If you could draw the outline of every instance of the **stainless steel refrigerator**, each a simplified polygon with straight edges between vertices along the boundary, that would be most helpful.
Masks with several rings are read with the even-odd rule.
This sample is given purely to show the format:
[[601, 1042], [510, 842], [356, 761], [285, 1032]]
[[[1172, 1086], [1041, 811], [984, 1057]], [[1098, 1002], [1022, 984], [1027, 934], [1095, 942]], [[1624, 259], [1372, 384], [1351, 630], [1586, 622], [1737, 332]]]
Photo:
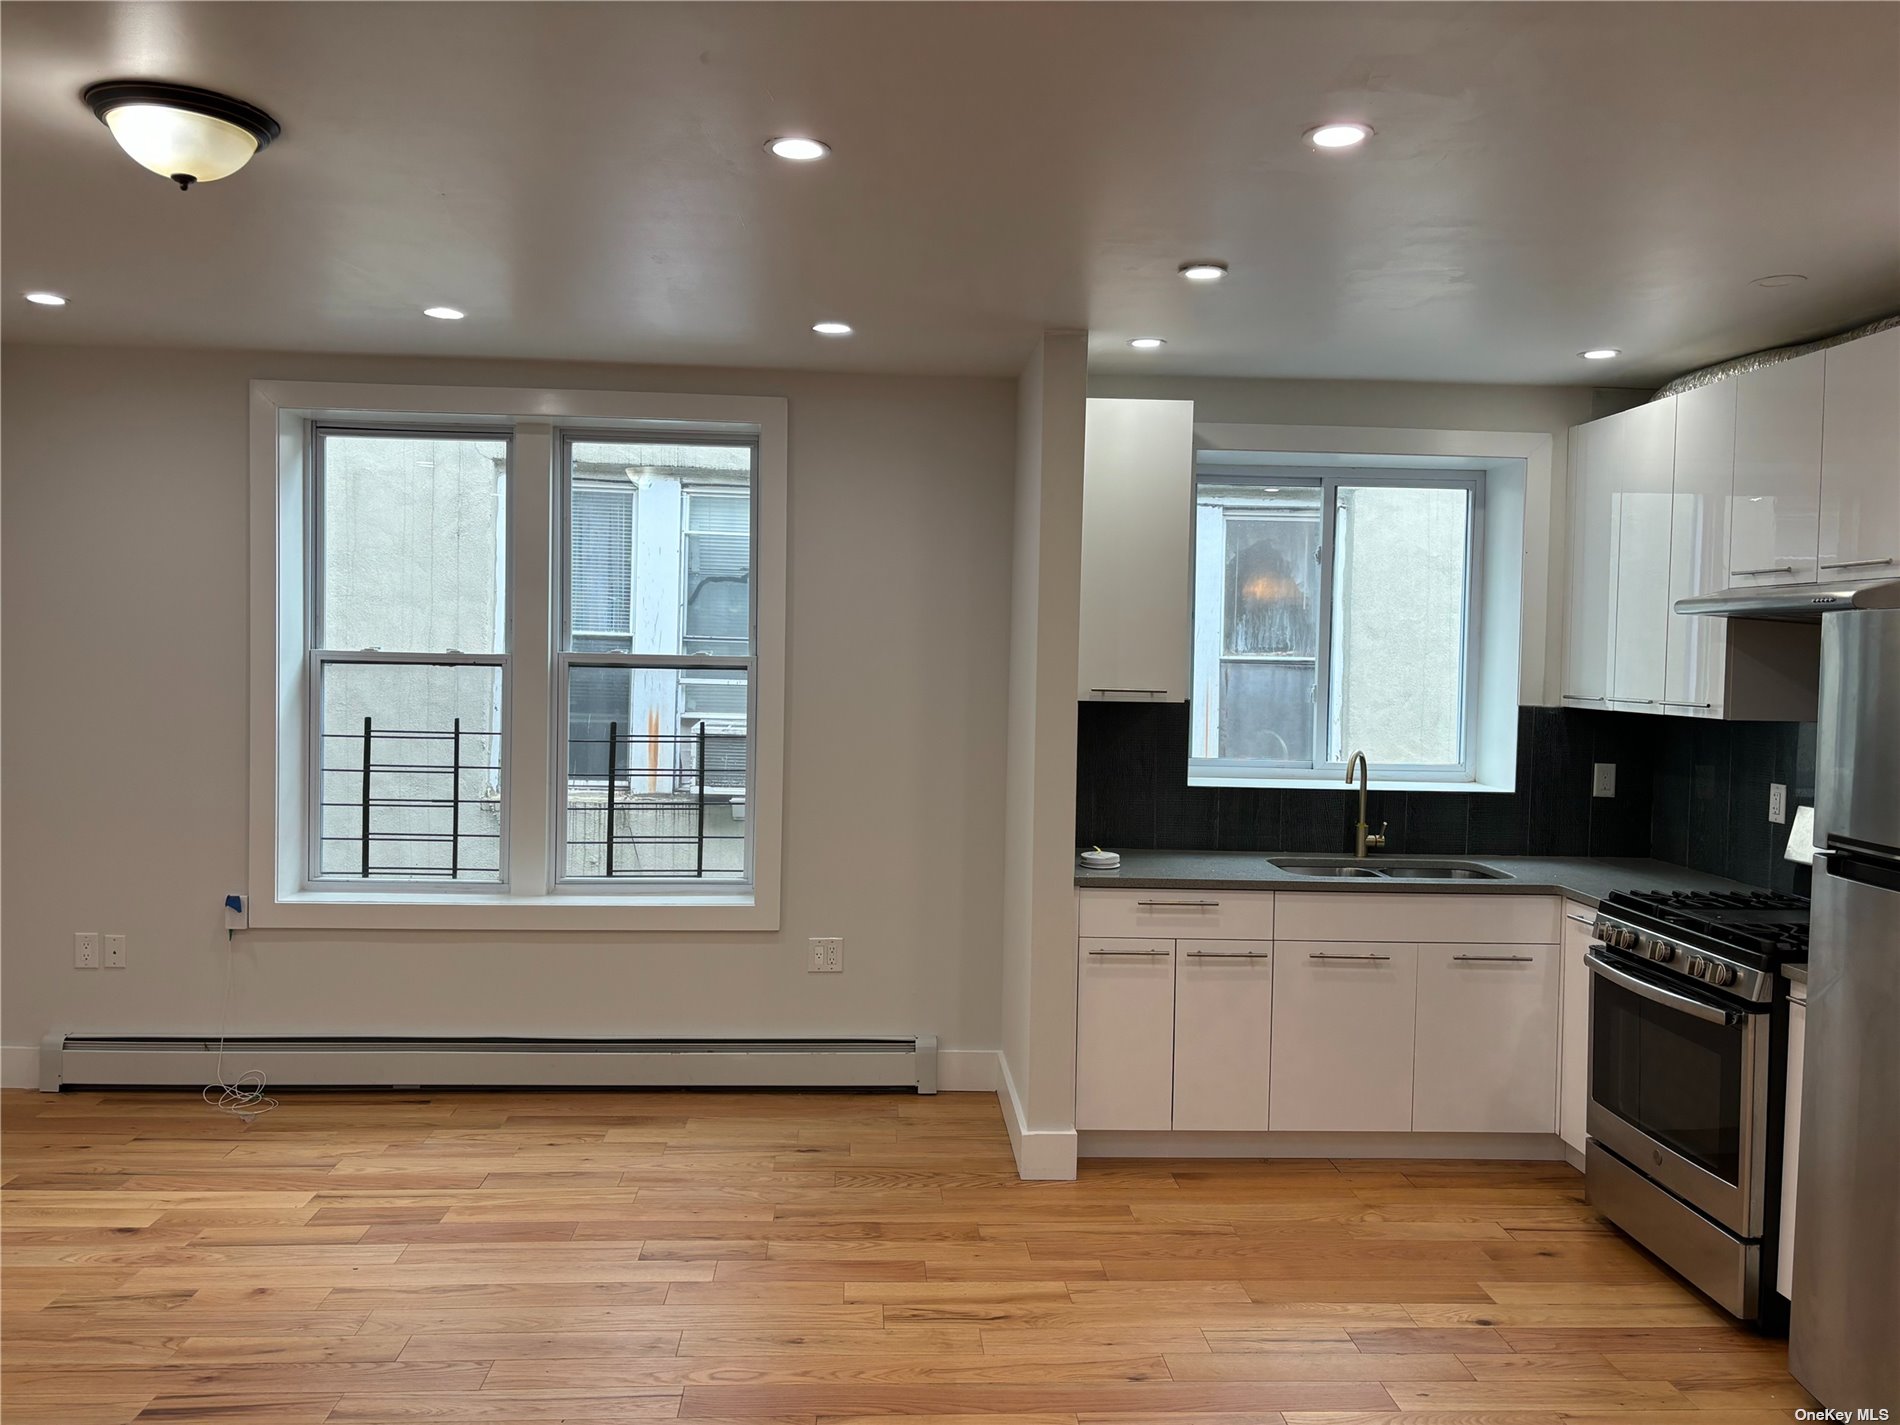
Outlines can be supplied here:
[[1790, 1350], [1792, 1372], [1823, 1406], [1842, 1411], [1884, 1410], [1900, 1421], [1900, 611], [1862, 609], [1823, 617], [1807, 1034], [1801, 1114]]

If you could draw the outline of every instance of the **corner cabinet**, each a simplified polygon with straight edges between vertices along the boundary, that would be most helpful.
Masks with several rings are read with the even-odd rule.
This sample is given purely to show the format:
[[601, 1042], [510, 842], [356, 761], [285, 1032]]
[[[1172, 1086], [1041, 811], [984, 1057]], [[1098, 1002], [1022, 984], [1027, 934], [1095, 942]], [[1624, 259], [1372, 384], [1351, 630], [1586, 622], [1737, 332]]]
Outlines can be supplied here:
[[1088, 399], [1085, 433], [1078, 697], [1083, 700], [1188, 701], [1191, 656], [1191, 532], [1193, 517], [1193, 402], [1179, 400]]

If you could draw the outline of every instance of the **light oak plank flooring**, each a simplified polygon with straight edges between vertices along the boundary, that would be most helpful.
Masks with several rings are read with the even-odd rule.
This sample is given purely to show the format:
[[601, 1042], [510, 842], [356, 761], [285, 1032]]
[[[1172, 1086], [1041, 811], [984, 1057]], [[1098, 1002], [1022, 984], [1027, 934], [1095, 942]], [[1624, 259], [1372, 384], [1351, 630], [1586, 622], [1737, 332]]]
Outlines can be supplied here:
[[602, 1093], [293, 1094], [250, 1126], [206, 1110], [195, 1094], [1, 1094], [4, 1412], [8, 1425], [220, 1422], [224, 1425], [525, 1425], [529, 1422], [741, 1421], [772, 1425], [1639, 1425], [1766, 1425], [1811, 1402], [1787, 1374], [1785, 1345], [1738, 1328], [1602, 1223], [1582, 1201], [1580, 1177], [1562, 1164], [1332, 1161], [1088, 1163], [1075, 1184], [1019, 1182], [992, 1096]]

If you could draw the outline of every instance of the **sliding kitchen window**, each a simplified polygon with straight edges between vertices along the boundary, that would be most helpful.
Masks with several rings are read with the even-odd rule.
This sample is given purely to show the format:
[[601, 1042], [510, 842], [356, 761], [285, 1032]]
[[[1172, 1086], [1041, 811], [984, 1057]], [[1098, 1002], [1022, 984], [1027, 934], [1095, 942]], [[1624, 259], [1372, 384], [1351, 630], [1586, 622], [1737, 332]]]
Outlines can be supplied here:
[[784, 401], [766, 398], [253, 382], [252, 795], [250, 914], [254, 925], [315, 928], [759, 930], [777, 928], [783, 733], [786, 466]]
[[1195, 781], [1275, 783], [1340, 777], [1353, 752], [1365, 751], [1376, 775], [1406, 782], [1473, 781], [1483, 485], [1480, 473], [1236, 468], [1198, 471], [1195, 484], [1191, 776]]

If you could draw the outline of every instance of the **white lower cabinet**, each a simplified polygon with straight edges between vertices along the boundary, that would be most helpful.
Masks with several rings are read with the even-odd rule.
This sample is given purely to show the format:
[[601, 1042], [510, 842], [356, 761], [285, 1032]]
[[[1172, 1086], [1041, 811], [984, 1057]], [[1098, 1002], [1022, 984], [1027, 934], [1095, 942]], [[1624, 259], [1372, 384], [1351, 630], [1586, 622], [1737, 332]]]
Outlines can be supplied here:
[[1579, 1155], [1586, 1151], [1588, 1090], [1590, 972], [1585, 958], [1594, 939], [1594, 912], [1578, 903], [1564, 903], [1563, 939], [1559, 952], [1561, 959], [1561, 1013], [1559, 1038], [1558, 1131], [1563, 1142]]
[[1413, 1054], [1418, 960], [1417, 946], [1387, 943], [1281, 941], [1275, 944], [1275, 982], [1272, 1009], [1270, 1128], [1277, 1131], [1409, 1131], [1412, 1127]]
[[1273, 987], [1273, 949], [1270, 943], [1232, 940], [1180, 940], [1175, 944], [1175, 974], [1172, 1127], [1177, 1130], [1221, 1131], [1265, 1131], [1269, 1126], [1269, 1082]]
[[1412, 1130], [1422, 1132], [1551, 1133], [1557, 1129], [1557, 1046], [1560, 982], [1556, 947], [1545, 945], [1421, 945], [1417, 952], [1417, 1015]]
[[1097, 939], [1080, 941], [1078, 961], [1078, 1016], [1075, 1120], [1078, 1129], [1166, 1130], [1171, 1127], [1173, 1089], [1174, 941], [1148, 939]]
[[1790, 997], [1788, 1021], [1788, 1057], [1786, 1067], [1786, 1093], [1784, 1111], [1784, 1144], [1776, 1285], [1781, 1295], [1791, 1299], [1794, 1275], [1794, 1249], [1796, 1218], [1796, 1197], [1807, 1008], [1804, 985], [1796, 989], [1800, 998]]

